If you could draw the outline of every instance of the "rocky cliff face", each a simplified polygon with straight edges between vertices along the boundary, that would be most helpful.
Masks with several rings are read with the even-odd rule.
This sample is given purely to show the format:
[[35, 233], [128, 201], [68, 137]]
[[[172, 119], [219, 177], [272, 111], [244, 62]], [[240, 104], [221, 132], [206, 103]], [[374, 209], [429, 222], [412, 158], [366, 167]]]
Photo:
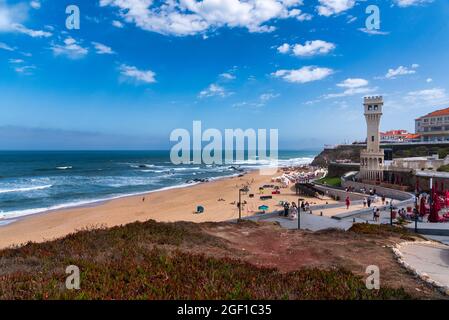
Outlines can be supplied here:
[[350, 145], [346, 146], [341, 146], [337, 148], [333, 149], [326, 149], [321, 152], [318, 156], [316, 156], [311, 165], [323, 167], [328, 167], [329, 163], [339, 160], [348, 160], [358, 163], [360, 160], [360, 151], [365, 147], [358, 145]]
[[[449, 155], [449, 143], [442, 144], [426, 144], [404, 145], [394, 145], [396, 144], [383, 145], [380, 147], [385, 148], [392, 149], [393, 153], [393, 158], [400, 158], [411, 157], [428, 156], [436, 154], [443, 158]], [[328, 167], [329, 163], [339, 160], [349, 160], [358, 163], [360, 160], [360, 151], [366, 147], [362, 145], [343, 145], [345, 146], [340, 146], [334, 149], [325, 149], [313, 160], [312, 165], [323, 167]]]

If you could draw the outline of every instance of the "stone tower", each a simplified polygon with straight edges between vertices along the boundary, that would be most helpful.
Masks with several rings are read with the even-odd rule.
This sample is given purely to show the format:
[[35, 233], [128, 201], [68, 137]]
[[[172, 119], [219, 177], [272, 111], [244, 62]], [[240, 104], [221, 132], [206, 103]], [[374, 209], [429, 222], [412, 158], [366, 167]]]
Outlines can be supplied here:
[[360, 170], [360, 174], [359, 176], [361, 180], [370, 181], [383, 181], [384, 161], [384, 150], [380, 149], [380, 134], [379, 129], [383, 106], [383, 97], [379, 96], [373, 97], [364, 97], [364, 113], [367, 125], [367, 148], [361, 151]]

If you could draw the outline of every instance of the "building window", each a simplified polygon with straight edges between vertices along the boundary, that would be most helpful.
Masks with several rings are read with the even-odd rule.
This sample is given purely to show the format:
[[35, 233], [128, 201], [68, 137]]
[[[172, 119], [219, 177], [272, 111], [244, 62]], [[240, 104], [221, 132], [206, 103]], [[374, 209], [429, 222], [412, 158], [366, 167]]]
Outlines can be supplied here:
[[372, 140], [373, 143], [375, 141], [375, 137], [373, 135], [371, 140]]

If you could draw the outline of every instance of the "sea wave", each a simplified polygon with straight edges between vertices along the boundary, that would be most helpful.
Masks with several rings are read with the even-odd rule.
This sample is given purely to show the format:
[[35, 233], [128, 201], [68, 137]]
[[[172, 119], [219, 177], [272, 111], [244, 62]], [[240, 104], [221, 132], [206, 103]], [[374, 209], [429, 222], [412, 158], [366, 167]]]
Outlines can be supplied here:
[[186, 183], [170, 186], [165, 187], [154, 190], [146, 191], [139, 192], [126, 194], [116, 195], [109, 197], [94, 199], [77, 201], [55, 205], [54, 206], [37, 208], [20, 210], [8, 211], [6, 212], [0, 211], [0, 226], [6, 224], [5, 221], [11, 222], [10, 220], [41, 213], [57, 210], [73, 208], [87, 206], [96, 204], [117, 199], [122, 198], [141, 195], [174, 189], [189, 187], [201, 183], [199, 182], [194, 182], [190, 183]]
[[56, 167], [56, 169], [61, 170], [66, 170], [74, 168], [71, 166], [58, 166], [60, 167]]
[[25, 187], [14, 188], [10, 189], [0, 189], [0, 194], [4, 193], [23, 192], [39, 190], [47, 189], [52, 187], [54, 185], [45, 185], [41, 186]]

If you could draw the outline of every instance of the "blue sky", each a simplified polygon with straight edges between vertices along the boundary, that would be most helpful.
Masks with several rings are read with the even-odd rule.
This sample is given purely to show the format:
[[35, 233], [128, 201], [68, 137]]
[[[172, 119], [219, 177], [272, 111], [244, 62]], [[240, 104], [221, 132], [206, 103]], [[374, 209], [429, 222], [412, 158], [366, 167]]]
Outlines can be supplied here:
[[[414, 129], [414, 118], [438, 108], [449, 107], [449, 2], [444, 0], [385, 0], [381, 1], [329, 0], [97, 0], [46, 0], [24, 1], [0, 0], [0, 149], [170, 148], [169, 135], [174, 128], [191, 128], [193, 120], [201, 120], [204, 128], [279, 128], [280, 147], [290, 149], [319, 148], [323, 145], [364, 138], [365, 125], [362, 113], [362, 98], [366, 95], [384, 94], [385, 103], [382, 129]], [[364, 23], [369, 15], [365, 11], [370, 4], [380, 7], [380, 30], [367, 30]], [[80, 8], [80, 30], [66, 29], [66, 7], [73, 4]]]

